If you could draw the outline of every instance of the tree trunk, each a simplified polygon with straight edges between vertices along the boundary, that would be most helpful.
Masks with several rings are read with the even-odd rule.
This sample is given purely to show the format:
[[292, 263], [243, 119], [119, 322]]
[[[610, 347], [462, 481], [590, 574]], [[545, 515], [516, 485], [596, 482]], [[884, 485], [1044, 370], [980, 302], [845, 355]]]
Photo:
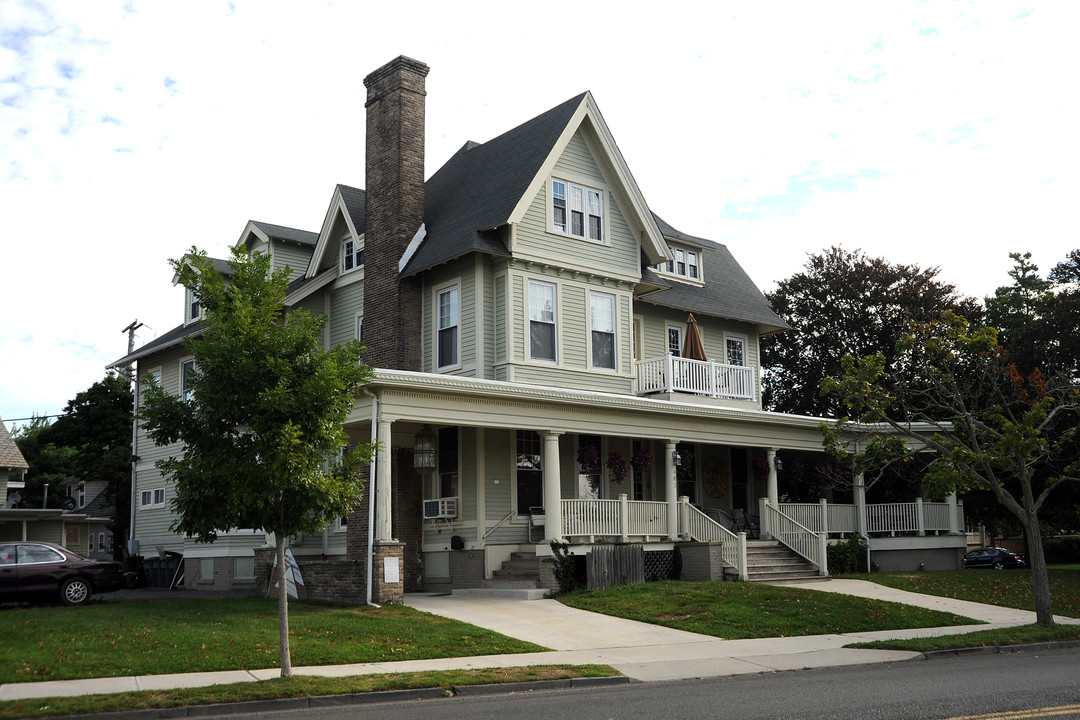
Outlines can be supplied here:
[[278, 573], [279, 634], [279, 651], [281, 667], [281, 677], [290, 677], [292, 673], [289, 637], [288, 608], [288, 590], [285, 572], [285, 537], [283, 533], [276, 533], [276, 549]]
[[1030, 511], [1023, 526], [1028, 538], [1029, 561], [1031, 568], [1032, 582], [1036, 616], [1036, 623], [1044, 625], [1054, 625], [1048, 575], [1038, 517], [1035, 512]]

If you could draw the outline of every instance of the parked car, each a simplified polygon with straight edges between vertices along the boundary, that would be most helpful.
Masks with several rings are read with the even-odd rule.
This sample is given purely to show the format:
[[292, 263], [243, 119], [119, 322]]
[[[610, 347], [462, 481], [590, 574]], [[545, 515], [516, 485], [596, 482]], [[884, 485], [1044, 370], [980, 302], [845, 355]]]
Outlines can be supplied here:
[[965, 569], [974, 568], [987, 568], [998, 569], [1027, 567], [1027, 561], [1024, 555], [999, 547], [985, 547], [968, 552], [964, 558]]
[[93, 560], [60, 546], [43, 542], [0, 542], [0, 602], [58, 597], [66, 605], [83, 605], [90, 601], [94, 594], [118, 590], [126, 586], [121, 563]]

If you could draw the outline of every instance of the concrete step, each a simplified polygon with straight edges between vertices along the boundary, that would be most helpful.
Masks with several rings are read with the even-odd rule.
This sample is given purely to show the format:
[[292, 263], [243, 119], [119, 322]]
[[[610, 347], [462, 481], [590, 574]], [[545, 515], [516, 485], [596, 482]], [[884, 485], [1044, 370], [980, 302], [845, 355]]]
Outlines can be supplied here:
[[536, 588], [539, 584], [539, 577], [507, 577], [499, 576], [489, 580], [484, 578], [481, 582], [481, 588], [488, 588], [519, 589], [528, 588]]
[[455, 589], [451, 591], [451, 596], [468, 597], [487, 597], [526, 601], [544, 599], [548, 593], [547, 589], [533, 588], [485, 588]]

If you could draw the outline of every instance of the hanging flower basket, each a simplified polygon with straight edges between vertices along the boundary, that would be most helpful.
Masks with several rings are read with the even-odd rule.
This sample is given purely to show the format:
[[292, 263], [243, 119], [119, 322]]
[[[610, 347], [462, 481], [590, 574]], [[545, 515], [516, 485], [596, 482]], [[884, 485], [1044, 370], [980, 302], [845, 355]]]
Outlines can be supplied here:
[[611, 478], [612, 482], [620, 484], [624, 482], [629, 472], [629, 468], [627, 462], [624, 457], [620, 452], [615, 451], [609, 454], [606, 461], [606, 466], [611, 473]]
[[651, 469], [653, 461], [653, 454], [647, 450], [642, 449], [634, 452], [631, 458], [630, 465], [636, 472], [645, 473]]
[[598, 474], [601, 468], [600, 463], [600, 449], [593, 445], [581, 445], [578, 450], [577, 455], [577, 461], [580, 466], [583, 473], [594, 474]]

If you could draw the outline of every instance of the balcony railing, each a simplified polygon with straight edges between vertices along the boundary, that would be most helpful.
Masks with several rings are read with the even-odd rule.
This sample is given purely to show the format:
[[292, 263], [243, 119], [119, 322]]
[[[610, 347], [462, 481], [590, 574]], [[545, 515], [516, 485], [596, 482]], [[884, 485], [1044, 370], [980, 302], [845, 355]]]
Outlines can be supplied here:
[[[963, 502], [956, 503], [956, 518], [951, 518], [950, 503], [926, 502], [921, 499], [908, 503], [866, 504], [866, 532], [873, 536], [920, 535], [956, 532], [964, 527]], [[779, 510], [812, 531], [832, 534], [848, 535], [858, 533], [857, 506], [852, 504], [835, 504], [822, 501], [818, 503], [779, 503]]]
[[757, 395], [756, 373], [754, 367], [730, 365], [708, 361], [702, 361], [668, 355], [662, 358], [636, 362], [638, 392], [642, 394], [683, 392], [716, 398], [724, 398], [754, 400]]

